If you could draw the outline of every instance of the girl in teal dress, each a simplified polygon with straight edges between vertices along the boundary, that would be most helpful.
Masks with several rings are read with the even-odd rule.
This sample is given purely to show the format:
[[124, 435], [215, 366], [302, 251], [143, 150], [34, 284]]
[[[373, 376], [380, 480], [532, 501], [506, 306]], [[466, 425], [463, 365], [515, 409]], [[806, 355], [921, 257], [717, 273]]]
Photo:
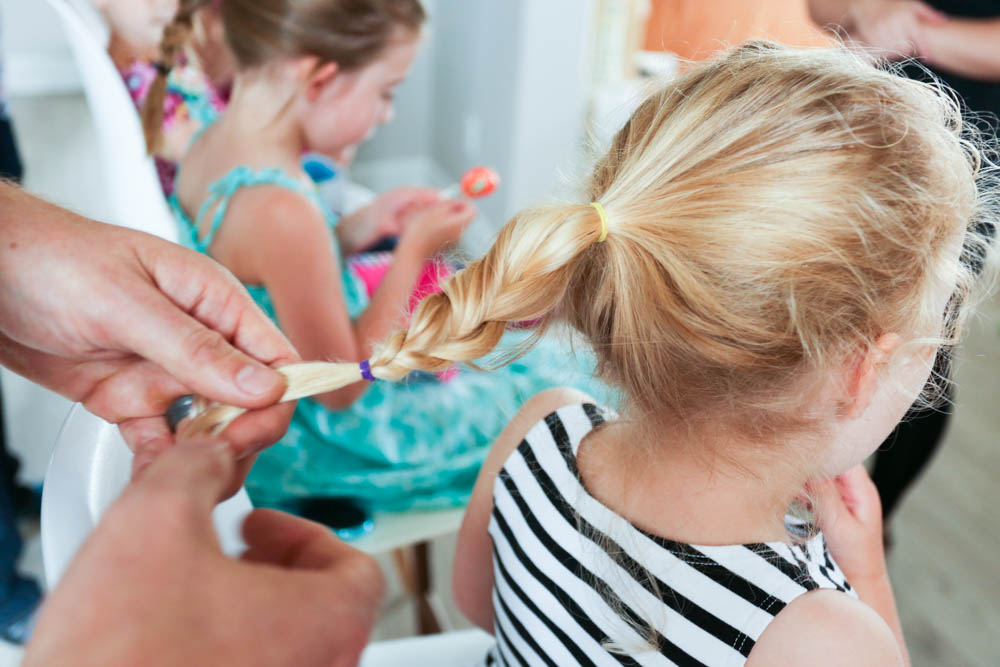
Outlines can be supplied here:
[[[305, 359], [357, 361], [369, 358], [373, 345], [402, 323], [410, 295], [427, 261], [454, 244], [476, 212], [467, 202], [415, 201], [399, 209], [402, 230], [392, 266], [371, 298], [342, 258], [372, 241], [373, 224], [363, 216], [353, 215], [349, 225], [339, 225], [299, 165], [304, 149], [332, 155], [358, 142], [391, 115], [392, 88], [404, 78], [417, 49], [423, 12], [416, 0], [385, 2], [226, 0], [221, 11], [239, 69], [228, 109], [194, 144], [183, 161], [172, 203], [186, 243], [226, 265], [248, 288], [258, 304], [277, 322]], [[257, 504], [283, 505], [305, 496], [343, 495], [361, 498], [381, 509], [430, 508], [464, 504], [489, 444], [525, 400], [546, 387], [571, 384], [591, 390], [588, 356], [569, 356], [556, 339], [546, 339], [520, 360], [492, 374], [466, 368], [446, 381], [425, 377], [402, 383], [359, 383], [300, 403], [285, 438], [261, 454], [247, 480], [247, 489]], [[531, 334], [527, 330], [507, 333], [504, 343], [514, 346]]]

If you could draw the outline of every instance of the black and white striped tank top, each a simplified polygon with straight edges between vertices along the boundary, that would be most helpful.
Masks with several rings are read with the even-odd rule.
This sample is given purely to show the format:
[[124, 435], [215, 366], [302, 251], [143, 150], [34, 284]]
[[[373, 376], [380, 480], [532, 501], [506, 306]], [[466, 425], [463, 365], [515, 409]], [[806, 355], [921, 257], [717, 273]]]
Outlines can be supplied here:
[[496, 645], [486, 657], [486, 665], [742, 665], [770, 621], [794, 598], [816, 588], [836, 589], [855, 595], [829, 553], [821, 533], [795, 545], [777, 542], [724, 546], [696, 546], [660, 538], [636, 528], [586, 492], [577, 471], [576, 455], [581, 439], [609, 416], [599, 406], [585, 404], [563, 407], [534, 426], [506, 463], [495, 481], [489, 530], [494, 546], [494, 604]]

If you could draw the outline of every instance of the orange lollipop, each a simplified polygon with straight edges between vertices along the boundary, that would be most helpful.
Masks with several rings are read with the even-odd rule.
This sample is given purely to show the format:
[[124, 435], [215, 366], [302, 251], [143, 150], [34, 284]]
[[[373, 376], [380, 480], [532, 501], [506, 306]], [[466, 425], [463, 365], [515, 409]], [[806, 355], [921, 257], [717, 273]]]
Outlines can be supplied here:
[[461, 180], [460, 185], [462, 193], [467, 197], [472, 198], [484, 197], [493, 193], [499, 185], [500, 178], [496, 171], [488, 167], [482, 166], [477, 166], [466, 171]]

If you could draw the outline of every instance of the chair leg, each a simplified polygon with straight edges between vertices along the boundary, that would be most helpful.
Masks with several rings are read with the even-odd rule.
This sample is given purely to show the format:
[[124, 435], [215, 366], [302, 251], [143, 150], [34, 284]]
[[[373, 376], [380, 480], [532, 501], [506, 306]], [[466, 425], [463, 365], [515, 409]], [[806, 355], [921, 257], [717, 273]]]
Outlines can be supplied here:
[[418, 633], [422, 635], [438, 633], [442, 631], [442, 624], [430, 600], [431, 592], [430, 561], [430, 542], [424, 541], [409, 547], [394, 550], [393, 555], [398, 573], [409, 596], [414, 600]]

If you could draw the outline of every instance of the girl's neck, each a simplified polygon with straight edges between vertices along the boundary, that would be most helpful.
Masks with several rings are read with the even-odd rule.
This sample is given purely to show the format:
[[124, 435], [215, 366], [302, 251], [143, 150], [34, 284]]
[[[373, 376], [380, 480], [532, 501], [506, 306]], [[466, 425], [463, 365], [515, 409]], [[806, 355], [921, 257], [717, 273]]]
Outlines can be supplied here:
[[685, 428], [665, 426], [654, 430], [645, 425], [621, 420], [585, 439], [580, 451], [580, 469], [589, 493], [641, 529], [666, 538], [691, 544], [714, 545], [786, 540], [783, 518], [789, 505], [800, 493], [809, 476], [801, 468], [782, 458], [783, 451], [806, 451], [812, 444], [805, 438], [798, 444], [793, 436], [779, 443], [752, 442], [721, 432], [695, 432]]
[[241, 75], [236, 78], [226, 113], [219, 119], [217, 131], [243, 148], [248, 149], [263, 163], [271, 162], [275, 166], [298, 165], [307, 146], [295, 112], [295, 91], [270, 78], [259, 76], [250, 77]]

